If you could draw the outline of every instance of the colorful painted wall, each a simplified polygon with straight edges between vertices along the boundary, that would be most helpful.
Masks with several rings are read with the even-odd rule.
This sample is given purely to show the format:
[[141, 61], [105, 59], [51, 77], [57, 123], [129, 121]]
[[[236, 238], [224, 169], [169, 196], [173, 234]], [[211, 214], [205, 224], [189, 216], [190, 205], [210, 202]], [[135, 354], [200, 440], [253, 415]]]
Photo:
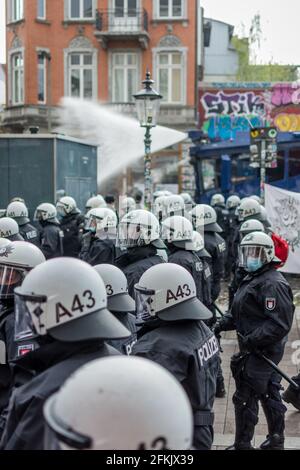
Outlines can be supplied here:
[[208, 136], [212, 140], [227, 140], [235, 138], [236, 132], [249, 130], [252, 127], [256, 127], [268, 125], [275, 125], [279, 131], [288, 132], [300, 131], [300, 83], [279, 83], [275, 84], [267, 83], [214, 83], [209, 85], [201, 84], [199, 91], [199, 126]]

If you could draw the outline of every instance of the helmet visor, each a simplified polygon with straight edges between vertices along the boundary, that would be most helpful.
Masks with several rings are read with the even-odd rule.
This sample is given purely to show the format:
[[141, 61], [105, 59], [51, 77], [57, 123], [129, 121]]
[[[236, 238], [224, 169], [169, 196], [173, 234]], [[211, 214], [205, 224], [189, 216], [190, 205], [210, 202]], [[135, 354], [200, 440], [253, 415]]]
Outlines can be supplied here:
[[58, 202], [56, 206], [58, 216], [65, 217], [67, 213], [66, 208], [63, 204]]
[[152, 320], [156, 318], [155, 309], [155, 290], [150, 290], [142, 289], [136, 286], [135, 287], [136, 311], [137, 323], [143, 323]]
[[44, 211], [37, 209], [36, 210], [34, 214], [34, 221], [46, 220], [47, 216], [47, 213]]
[[20, 286], [25, 278], [27, 271], [19, 268], [10, 266], [0, 265], [0, 299], [6, 299], [13, 298], [14, 292], [15, 287]]
[[79, 450], [90, 449], [92, 445], [92, 439], [88, 436], [83, 435], [74, 430], [71, 426], [64, 422], [55, 412], [55, 402], [56, 396], [54, 395], [47, 400], [44, 407], [44, 416], [47, 424], [44, 441], [44, 448], [47, 450], [56, 450], [61, 448], [60, 443], [65, 445], [69, 448]]
[[118, 245], [122, 248], [128, 248], [138, 246], [142, 246], [145, 244], [143, 239], [142, 237], [142, 233], [141, 226], [136, 224], [127, 224], [121, 223], [119, 227], [118, 234]]
[[15, 295], [15, 342], [36, 338], [38, 336], [45, 335], [47, 331], [44, 322], [45, 322], [47, 303], [46, 305], [47, 297], [43, 296], [25, 295], [18, 293], [16, 288]]
[[[267, 259], [265, 253], [264, 247], [258, 246], [241, 246], [239, 250], [239, 266], [247, 270], [249, 270], [249, 265], [254, 267], [257, 266], [257, 268], [258, 269], [267, 262]], [[250, 269], [251, 270], [256, 270], [256, 269]]]

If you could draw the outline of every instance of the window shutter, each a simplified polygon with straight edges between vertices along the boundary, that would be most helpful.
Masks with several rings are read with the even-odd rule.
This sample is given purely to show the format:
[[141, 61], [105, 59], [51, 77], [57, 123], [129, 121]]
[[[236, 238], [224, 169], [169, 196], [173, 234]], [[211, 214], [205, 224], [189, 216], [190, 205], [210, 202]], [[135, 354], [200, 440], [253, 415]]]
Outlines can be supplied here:
[[7, 19], [7, 23], [10, 23], [12, 20], [12, 1], [14, 0], [6, 0], [6, 5]]
[[64, 0], [64, 18], [66, 21], [70, 19], [69, 17], [69, 13], [70, 7], [69, 9], [70, 4], [70, 0]]

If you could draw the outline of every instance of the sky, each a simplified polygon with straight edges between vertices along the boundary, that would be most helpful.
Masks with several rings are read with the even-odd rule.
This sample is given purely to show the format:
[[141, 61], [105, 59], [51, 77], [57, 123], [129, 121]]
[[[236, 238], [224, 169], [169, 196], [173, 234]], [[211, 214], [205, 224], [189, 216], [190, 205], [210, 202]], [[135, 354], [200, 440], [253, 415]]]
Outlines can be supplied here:
[[252, 19], [257, 12], [261, 14], [262, 37], [260, 50], [256, 51], [257, 59], [257, 63], [269, 63], [270, 61], [282, 64], [287, 64], [300, 65], [300, 53], [299, 49], [300, 39], [299, 17], [300, 15], [300, 0], [241, 0], [201, 0], [204, 11], [205, 17], [217, 19], [231, 24], [237, 28], [236, 32], [241, 33], [244, 29], [244, 35], [248, 35]]
[[[284, 64], [285, 63], [300, 65], [300, 53], [299, 49], [300, 39], [299, 16], [300, 18], [300, 0], [294, 0], [251, 0], [202, 0], [202, 5], [205, 10], [205, 16], [227, 22], [233, 25], [237, 28], [237, 32], [241, 33], [244, 28], [244, 33], [248, 35], [251, 19], [258, 11], [261, 15], [262, 35], [261, 49], [257, 52], [257, 63], [267, 63], [271, 61]], [[5, 20], [5, 0], [0, 0], [0, 63], [5, 62], [5, 39], [4, 30]]]

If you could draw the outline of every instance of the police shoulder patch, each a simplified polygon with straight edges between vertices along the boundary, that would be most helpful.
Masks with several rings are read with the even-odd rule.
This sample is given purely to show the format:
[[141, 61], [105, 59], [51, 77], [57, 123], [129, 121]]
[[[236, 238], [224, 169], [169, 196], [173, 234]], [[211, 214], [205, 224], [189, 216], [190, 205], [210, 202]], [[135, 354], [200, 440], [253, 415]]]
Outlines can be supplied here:
[[276, 299], [273, 297], [267, 297], [265, 300], [265, 308], [270, 311], [273, 311], [275, 309], [276, 305]]

